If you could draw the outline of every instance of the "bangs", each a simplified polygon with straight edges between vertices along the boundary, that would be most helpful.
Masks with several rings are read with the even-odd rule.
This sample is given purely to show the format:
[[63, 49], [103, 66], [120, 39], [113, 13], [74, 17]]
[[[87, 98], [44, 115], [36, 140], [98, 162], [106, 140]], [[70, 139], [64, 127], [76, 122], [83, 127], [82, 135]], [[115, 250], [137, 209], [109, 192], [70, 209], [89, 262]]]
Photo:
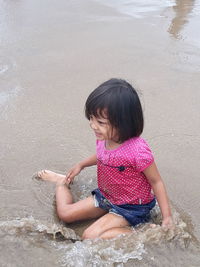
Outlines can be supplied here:
[[89, 120], [92, 115], [96, 117], [96, 118], [101, 117], [105, 119], [109, 119], [109, 115], [108, 108], [110, 104], [110, 100], [108, 96], [101, 95], [97, 97], [95, 97], [91, 94], [88, 98], [85, 105], [85, 115], [88, 120]]

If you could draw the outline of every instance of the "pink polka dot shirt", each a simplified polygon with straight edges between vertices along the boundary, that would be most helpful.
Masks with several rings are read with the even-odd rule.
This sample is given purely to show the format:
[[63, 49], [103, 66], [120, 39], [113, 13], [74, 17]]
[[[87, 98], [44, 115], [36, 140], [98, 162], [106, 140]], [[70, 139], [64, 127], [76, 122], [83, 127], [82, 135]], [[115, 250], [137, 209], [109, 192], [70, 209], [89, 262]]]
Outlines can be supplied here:
[[103, 195], [112, 203], [117, 205], [126, 204], [146, 204], [153, 200], [154, 196], [152, 193], [152, 189], [150, 184], [144, 174], [143, 170], [152, 164], [154, 160], [152, 153], [148, 145], [144, 139], [140, 137], [136, 137], [128, 140], [115, 149], [109, 150], [105, 148], [105, 140], [97, 140], [97, 173], [98, 187]]

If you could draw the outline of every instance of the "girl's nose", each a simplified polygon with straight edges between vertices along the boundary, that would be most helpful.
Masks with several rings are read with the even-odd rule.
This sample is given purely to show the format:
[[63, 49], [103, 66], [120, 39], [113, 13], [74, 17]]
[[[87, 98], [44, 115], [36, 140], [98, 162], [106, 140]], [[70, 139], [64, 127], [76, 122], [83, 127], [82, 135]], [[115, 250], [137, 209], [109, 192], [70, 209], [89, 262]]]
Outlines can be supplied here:
[[94, 121], [90, 119], [89, 123], [91, 128], [94, 130], [97, 130], [97, 126]]

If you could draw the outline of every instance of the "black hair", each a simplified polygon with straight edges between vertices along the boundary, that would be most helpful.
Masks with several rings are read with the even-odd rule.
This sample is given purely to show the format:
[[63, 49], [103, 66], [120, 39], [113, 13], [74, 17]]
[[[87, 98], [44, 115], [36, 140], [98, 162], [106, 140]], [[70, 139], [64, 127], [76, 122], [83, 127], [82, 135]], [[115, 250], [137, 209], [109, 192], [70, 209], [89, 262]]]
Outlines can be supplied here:
[[106, 117], [110, 122], [113, 127], [117, 129], [119, 137], [118, 143], [119, 142], [121, 143], [133, 137], [139, 137], [143, 131], [144, 123], [142, 107], [137, 93], [135, 89], [127, 81], [120, 79], [113, 78], [99, 85], [95, 90], [91, 92], [86, 101], [85, 106], [85, 115], [89, 120], [91, 115], [98, 117]]

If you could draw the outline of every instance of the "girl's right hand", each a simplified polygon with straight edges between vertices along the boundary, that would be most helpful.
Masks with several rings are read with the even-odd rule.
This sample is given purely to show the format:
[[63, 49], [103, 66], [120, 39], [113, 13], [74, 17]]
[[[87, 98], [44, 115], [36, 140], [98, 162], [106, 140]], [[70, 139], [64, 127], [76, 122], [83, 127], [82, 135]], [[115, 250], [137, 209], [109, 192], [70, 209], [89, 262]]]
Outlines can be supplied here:
[[68, 173], [66, 175], [66, 180], [68, 184], [69, 184], [73, 183], [74, 177], [78, 175], [81, 171], [83, 168], [79, 163], [75, 165], [68, 171]]
[[169, 216], [165, 218], [164, 218], [162, 222], [162, 227], [164, 230], [173, 229], [174, 229], [174, 223], [172, 217], [173, 216]]

